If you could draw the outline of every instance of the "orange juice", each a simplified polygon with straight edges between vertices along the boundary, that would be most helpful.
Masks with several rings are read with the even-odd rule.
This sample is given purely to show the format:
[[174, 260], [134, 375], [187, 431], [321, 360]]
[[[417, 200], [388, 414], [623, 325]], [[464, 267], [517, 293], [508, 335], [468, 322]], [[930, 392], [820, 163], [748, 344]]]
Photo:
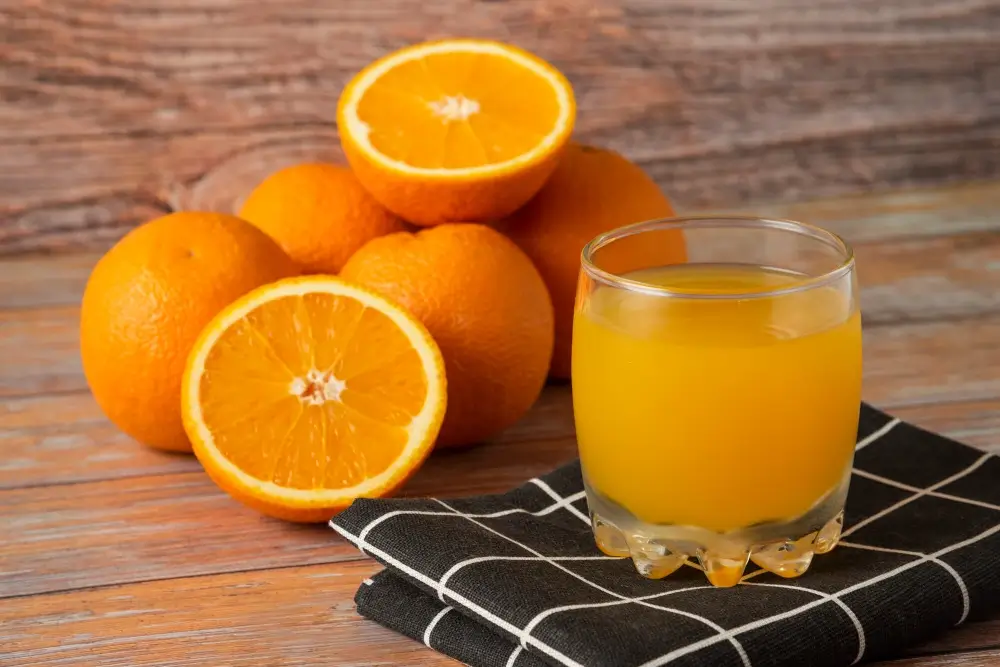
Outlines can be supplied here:
[[696, 526], [719, 532], [799, 518], [841, 485], [851, 465], [858, 420], [861, 385], [861, 322], [854, 301], [840, 286], [824, 285], [795, 289], [805, 279], [798, 274], [759, 267], [728, 264], [684, 264], [629, 273], [621, 277], [671, 290], [668, 294], [598, 285], [578, 303], [573, 336], [573, 400], [581, 460], [589, 488], [647, 524]]

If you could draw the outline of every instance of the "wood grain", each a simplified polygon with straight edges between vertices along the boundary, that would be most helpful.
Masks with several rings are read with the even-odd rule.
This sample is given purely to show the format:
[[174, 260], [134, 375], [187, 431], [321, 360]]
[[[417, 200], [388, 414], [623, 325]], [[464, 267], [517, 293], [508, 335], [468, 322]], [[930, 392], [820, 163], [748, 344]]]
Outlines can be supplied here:
[[779, 0], [746, 4], [720, 0], [396, 0], [392, 2], [291, 0], [266, 6], [229, 0], [198, 4], [183, 0], [142, 0], [108, 9], [103, 3], [62, 0], [16, 4], [4, 12], [0, 25], [5, 66], [0, 74], [0, 173], [0, 252], [104, 247], [141, 220], [178, 208], [230, 209], [268, 172], [301, 159], [340, 159], [332, 113], [342, 84], [366, 63], [395, 48], [424, 39], [455, 35], [499, 38], [532, 50], [564, 70], [575, 87], [579, 105], [578, 137], [614, 147], [642, 163], [682, 208], [732, 205], [750, 201], [795, 200], [842, 193], [993, 177], [1000, 173], [1000, 54], [998, 1], [829, 0], [805, 5]]
[[[880, 302], [888, 308], [899, 308], [895, 313], [867, 313], [872, 325], [866, 331], [866, 377], [870, 391], [867, 398], [877, 403], [896, 406], [916, 401], [987, 398], [1000, 394], [1000, 376], [997, 372], [1000, 361], [1000, 314], [982, 313], [963, 314], [955, 301], [921, 291], [927, 283], [911, 278], [911, 286], [919, 292], [910, 297], [909, 304], [883, 296]], [[54, 392], [80, 391], [87, 387], [81, 371], [77, 343], [77, 310], [72, 307], [34, 310], [0, 311], [0, 399], [30, 396]], [[972, 288], [979, 297], [968, 302], [974, 307], [992, 303], [996, 294], [989, 288]], [[964, 315], [960, 320], [923, 320], [932, 316], [935, 305]], [[898, 324], [890, 324], [889, 317], [906, 319]], [[922, 302], [928, 304], [925, 309], [914, 305]]]
[[[266, 518], [232, 501], [200, 471], [139, 476], [63, 485], [34, 486], [0, 490], [0, 534], [5, 535], [4, 564], [0, 571], [0, 597], [155, 579], [357, 559], [359, 553], [324, 526], [297, 526]], [[460, 496], [503, 491], [556, 467], [576, 455], [576, 442], [571, 436], [544, 440], [522, 440], [439, 454], [427, 462], [401, 493], [412, 496]], [[196, 469], [193, 457], [181, 460]], [[139, 449], [133, 444], [136, 456], [150, 454]], [[20, 484], [17, 478], [7, 477], [9, 484]], [[171, 457], [165, 462], [172, 465], [179, 457]]]
[[[995, 227], [953, 234], [925, 235], [859, 242], [855, 245], [862, 287], [861, 299], [866, 325], [925, 322], [948, 318], [978, 318], [1000, 312], [1000, 221], [994, 218]], [[45, 279], [49, 267], [60, 262], [56, 257], [14, 261], [16, 269], [0, 269], [0, 286], [8, 287], [0, 298], [0, 397], [29, 396], [52, 392], [80, 391], [85, 388], [78, 355], [78, 309], [72, 305], [78, 303], [93, 255], [83, 259], [74, 256], [67, 266], [54, 272], [59, 278], [50, 282]], [[890, 236], [899, 230], [890, 214], [876, 220]], [[32, 301], [21, 295], [31, 295]]]
[[861, 306], [866, 326], [919, 320], [924, 321], [956, 317], [972, 317], [1000, 311], [1000, 229], [943, 236], [854, 243], [861, 293]]
[[891, 661], [884, 664], [894, 667], [994, 667], [1000, 663], [1000, 649], [994, 649], [971, 652], [961, 652]]
[[[955, 654], [976, 649], [1000, 649], [1000, 617], [989, 620], [972, 621], [931, 640], [914, 647], [905, 653], [912, 655], [945, 654]], [[970, 664], [971, 656], [965, 654], [960, 664], [966, 665]], [[911, 663], [912, 664], [933, 665], [933, 662]]]
[[[107, 422], [88, 393], [13, 400], [0, 405], [0, 451], [4, 452], [0, 468], [0, 490], [200, 471], [200, 466], [192, 456], [166, 453], [140, 446]], [[437, 493], [443, 484], [436, 477], [454, 481], [443, 485], [461, 494], [456, 482], [464, 483], [470, 493], [486, 489], [502, 489], [526, 477], [528, 470], [544, 471], [571, 456], [575, 447], [570, 390], [566, 384], [549, 386], [533, 408], [522, 420], [487, 444], [464, 451], [440, 453], [433, 458], [426, 471], [411, 482], [411, 493]], [[1000, 454], [1000, 399], [903, 405], [890, 408], [895, 415], [925, 428]]]
[[4, 557], [0, 580], [0, 597], [156, 579], [356, 559], [360, 554], [325, 526], [299, 526], [268, 519], [233, 502], [202, 473], [172, 474], [66, 486], [49, 486], [0, 492], [0, 530], [4, 536]]
[[744, 208], [699, 210], [698, 213], [739, 213], [803, 221], [818, 225], [842, 236], [853, 244], [998, 230], [1000, 226], [995, 211], [1000, 209], [1000, 188], [997, 181], [985, 181], [930, 188], [861, 193], [853, 195], [795, 202], [762, 202]]
[[[0, 439], [6, 459], [0, 465], [0, 489], [47, 484], [88, 481], [193, 470], [198, 466], [186, 457], [151, 451], [134, 443], [105, 422], [89, 394], [77, 393], [54, 396], [11, 397], [0, 405]], [[908, 406], [959, 401], [988, 401], [1000, 397], [1000, 314], [976, 319], [923, 322], [869, 327], [865, 333], [865, 398], [878, 406], [897, 411]], [[570, 437], [573, 428], [567, 386], [550, 388], [525, 419], [497, 439], [501, 444], [514, 444]], [[11, 386], [23, 392], [26, 382], [35, 382], [39, 392], [47, 386], [80, 387], [84, 382], [72, 365], [76, 363], [75, 351], [38, 349], [34, 356], [49, 359], [50, 366], [19, 365], [12, 374], [0, 369], [0, 388]], [[485, 468], [512, 466], [527, 450], [511, 453], [513, 458], [482, 462]], [[61, 366], [70, 370], [52, 375], [50, 370]], [[18, 368], [36, 374], [17, 377]], [[12, 357], [18, 351], [7, 347]]]
[[77, 664], [119, 667], [200, 665], [259, 666], [331, 664], [349, 666], [392, 664], [420, 666], [459, 664], [357, 616], [351, 601], [360, 581], [380, 568], [368, 560], [352, 563], [182, 579], [4, 601], [0, 611], [0, 661], [5, 667]]
[[[356, 616], [351, 600], [361, 580], [380, 569], [373, 561], [364, 561], [160, 581], [8, 600], [0, 610], [0, 662], [9, 667], [97, 663], [92, 660], [98, 654], [102, 667], [122, 667], [192, 665], [269, 666], [315, 664], [357, 665], [402, 664], [416, 666], [458, 664], [412, 641]], [[925, 653], [950, 652], [946, 654], [911, 660], [894, 661], [890, 664], [928, 667], [992, 665], [997, 649], [1000, 620], [970, 623], [911, 651]]]
[[[250, 3], [233, 0], [139, 0], [123, 4], [92, 0], [29, 0], [0, 13], [0, 244], [0, 377], [0, 665], [450, 665], [455, 663], [358, 617], [351, 602], [355, 588], [378, 567], [327, 529], [271, 521], [233, 503], [206, 478], [194, 457], [167, 455], [138, 446], [108, 424], [85, 389], [77, 352], [77, 305], [95, 253], [31, 254], [102, 249], [139, 222], [177, 209], [233, 210], [256, 182], [278, 167], [305, 160], [340, 160], [333, 110], [343, 82], [376, 56], [421, 39], [457, 35], [497, 37], [535, 51], [568, 73], [579, 101], [578, 137], [618, 149], [644, 166], [683, 211], [731, 210], [813, 221], [846, 236], [857, 248], [866, 326], [866, 398], [922, 426], [1000, 453], [1000, 183], [967, 181], [1000, 177], [1000, 0], [850, 0], [733, 2], [729, 0], [422, 0]], [[575, 455], [569, 387], [551, 386], [528, 416], [489, 445], [434, 456], [403, 491], [409, 495], [460, 495], [504, 490]], [[1000, 664], [1000, 619], [967, 624], [890, 663], [899, 667], [977, 667]]]
[[[1000, 182], [991, 181], [920, 190], [907, 190], [876, 194], [872, 193], [786, 204], [764, 204], [737, 209], [708, 209], [688, 212], [704, 214], [746, 214], [800, 220], [819, 225], [841, 235], [857, 247], [861, 256], [862, 283], [866, 287], [879, 287], [868, 270], [877, 267], [887, 257], [900, 254], [899, 244], [905, 244], [906, 252], [914, 252], [920, 260], [911, 263], [931, 271], [962, 265], [981, 269], [985, 284], [979, 289], [995, 292], [990, 260], [978, 265], [971, 246], [977, 239], [985, 239], [988, 253], [993, 251], [998, 241], [995, 235], [1000, 232]], [[0, 309], [33, 308], [44, 306], [69, 306], [78, 304], [90, 271], [101, 255], [82, 252], [55, 256], [35, 255], [5, 258], [0, 264]], [[921, 239], [957, 235], [955, 242], [942, 239], [921, 243]], [[944, 250], [958, 251], [957, 257], [948, 256]], [[961, 247], [949, 249], [949, 242]]]
[[79, 304], [89, 275], [100, 255], [89, 253], [75, 253], [53, 257], [33, 255], [5, 257], [0, 263], [0, 310], [4, 309], [75, 305]]
[[56, 307], [54, 308], [0, 310], [0, 401], [6, 397], [83, 390], [86, 386], [79, 357], [79, 311], [77, 307]]
[[[175, 465], [198, 469], [194, 458], [160, 454], [132, 444], [119, 450], [125, 460], [161, 459], [158, 475], [116, 478], [124, 474], [120, 466], [101, 471], [95, 463], [85, 472], [104, 479], [67, 485], [50, 484], [79, 476], [72, 462], [93, 455], [86, 445], [64, 454], [65, 463], [50, 459], [40, 460], [37, 468], [24, 468], [4, 478], [7, 485], [19, 486], [25, 478], [50, 485], [0, 490], [0, 533], [6, 535], [5, 565], [0, 575], [0, 597], [175, 577], [357, 559], [359, 553], [324, 527], [301, 527], [266, 519], [228, 499], [202, 472], [173, 473]], [[492, 444], [434, 455], [405, 487], [404, 496], [460, 496], [505, 491], [533, 476], [545, 473], [576, 455], [568, 387], [550, 387], [538, 406], [528, 417]], [[1000, 399], [987, 401], [919, 406], [893, 411], [901, 418], [1000, 454]], [[19, 450], [13, 456], [30, 457], [30, 451]], [[47, 464], [52, 476], [44, 476]]]

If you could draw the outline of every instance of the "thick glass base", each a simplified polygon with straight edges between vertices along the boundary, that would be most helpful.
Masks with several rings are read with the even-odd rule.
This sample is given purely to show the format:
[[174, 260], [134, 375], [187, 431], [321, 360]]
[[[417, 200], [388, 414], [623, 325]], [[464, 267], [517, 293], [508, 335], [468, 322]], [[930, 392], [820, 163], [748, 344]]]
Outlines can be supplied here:
[[830, 552], [839, 542], [843, 524], [843, 511], [850, 476], [849, 470], [842, 483], [800, 517], [789, 521], [763, 523], [723, 533], [692, 526], [666, 525], [645, 523], [617, 504], [598, 493], [584, 480], [595, 540], [600, 550], [611, 556], [631, 558], [639, 574], [647, 578], [658, 579], [669, 575], [686, 563], [698, 562], [712, 586], [729, 587], [739, 583], [750, 560], [766, 571], [788, 578], [800, 576], [809, 568], [814, 555]]

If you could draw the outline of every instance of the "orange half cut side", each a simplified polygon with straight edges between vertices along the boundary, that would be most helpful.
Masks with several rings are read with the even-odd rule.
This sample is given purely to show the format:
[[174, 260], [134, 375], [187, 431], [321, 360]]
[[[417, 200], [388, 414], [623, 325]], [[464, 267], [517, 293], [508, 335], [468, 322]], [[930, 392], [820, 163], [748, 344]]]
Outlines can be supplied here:
[[560, 72], [538, 57], [510, 45], [487, 40], [460, 39], [430, 42], [402, 49], [372, 64], [358, 75], [346, 89], [341, 103], [345, 130], [357, 143], [360, 149], [387, 168], [410, 173], [466, 176], [513, 169], [539, 158], [561, 146], [571, 130], [576, 112], [571, 88]]
[[207, 325], [189, 357], [182, 387], [182, 410], [186, 429], [196, 455], [214, 481], [236, 499], [271, 516], [302, 522], [324, 521], [358, 497], [376, 497], [388, 494], [413, 473], [432, 449], [444, 415], [446, 396], [444, 369], [440, 351], [423, 325], [400, 307], [373, 292], [334, 277], [314, 276], [284, 280], [259, 288], [231, 304]]
[[526, 51], [502, 42], [478, 39], [449, 39], [413, 45], [384, 56], [359, 72], [345, 87], [338, 104], [337, 120], [342, 149], [361, 183], [385, 207], [411, 223], [427, 226], [445, 222], [496, 221], [515, 211], [538, 191], [552, 172], [574, 127], [576, 111], [571, 83], [554, 66]]

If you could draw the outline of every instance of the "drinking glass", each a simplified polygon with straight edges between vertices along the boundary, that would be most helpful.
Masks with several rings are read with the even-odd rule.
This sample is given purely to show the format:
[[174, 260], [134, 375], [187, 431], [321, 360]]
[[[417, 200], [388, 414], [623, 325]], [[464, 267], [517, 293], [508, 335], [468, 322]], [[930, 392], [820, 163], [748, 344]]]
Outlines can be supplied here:
[[833, 233], [794, 221], [739, 217], [691, 217], [640, 223], [599, 235], [584, 248], [573, 331], [572, 390], [580, 457], [595, 539], [600, 549], [612, 556], [631, 557], [639, 573], [648, 578], [664, 578], [686, 562], [699, 565], [714, 586], [738, 584], [749, 561], [785, 578], [804, 574], [814, 555], [831, 551], [839, 540], [853, 459], [861, 399], [862, 343], [854, 260], [851, 248]]

